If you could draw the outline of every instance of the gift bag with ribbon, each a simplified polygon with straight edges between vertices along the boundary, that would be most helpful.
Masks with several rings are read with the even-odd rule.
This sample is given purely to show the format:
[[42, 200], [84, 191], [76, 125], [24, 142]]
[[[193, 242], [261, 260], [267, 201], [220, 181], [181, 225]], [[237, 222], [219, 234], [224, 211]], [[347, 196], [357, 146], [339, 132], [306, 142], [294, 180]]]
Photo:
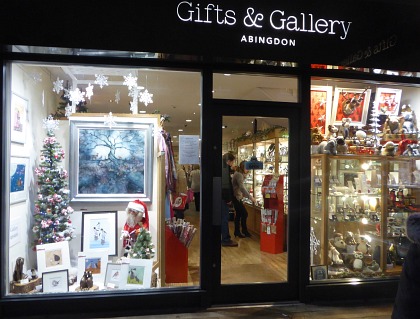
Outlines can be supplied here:
[[186, 205], [188, 196], [184, 193], [177, 193], [173, 195], [172, 200], [172, 206], [174, 210], [185, 210]]

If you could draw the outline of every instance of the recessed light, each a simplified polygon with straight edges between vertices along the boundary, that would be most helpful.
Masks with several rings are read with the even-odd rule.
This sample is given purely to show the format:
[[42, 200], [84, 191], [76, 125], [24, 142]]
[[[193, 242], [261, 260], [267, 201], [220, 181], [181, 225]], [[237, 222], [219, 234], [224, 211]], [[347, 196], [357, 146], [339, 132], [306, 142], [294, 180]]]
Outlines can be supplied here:
[[192, 120], [190, 119], [186, 119], [186, 122], [192, 122]]
[[178, 129], [179, 132], [183, 132], [183, 129]]
[[139, 113], [143, 114], [147, 112], [145, 110], [141, 110], [140, 109]]
[[223, 130], [224, 129], [227, 128], [227, 125], [222, 125]]
[[173, 136], [173, 138], [178, 138], [178, 136]]
[[224, 76], [231, 76], [231, 74], [226, 74], [228, 73], [224, 74]]

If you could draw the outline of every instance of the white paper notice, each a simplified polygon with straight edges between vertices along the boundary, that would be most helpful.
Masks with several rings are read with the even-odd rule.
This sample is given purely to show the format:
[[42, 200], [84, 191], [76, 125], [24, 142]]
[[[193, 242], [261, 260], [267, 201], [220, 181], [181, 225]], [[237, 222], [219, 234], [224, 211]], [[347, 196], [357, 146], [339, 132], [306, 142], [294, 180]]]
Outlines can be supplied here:
[[199, 164], [199, 135], [180, 135], [179, 138], [179, 164]]

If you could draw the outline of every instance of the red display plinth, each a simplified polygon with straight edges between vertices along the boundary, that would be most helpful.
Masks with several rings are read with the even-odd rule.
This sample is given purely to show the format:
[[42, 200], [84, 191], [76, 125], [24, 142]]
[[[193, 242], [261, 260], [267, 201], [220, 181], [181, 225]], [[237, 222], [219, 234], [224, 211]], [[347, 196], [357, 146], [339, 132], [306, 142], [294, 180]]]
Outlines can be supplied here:
[[276, 176], [272, 175], [266, 175], [262, 185], [262, 191], [264, 198], [264, 207], [261, 211], [260, 242], [260, 250], [267, 253], [276, 254], [284, 252], [284, 234], [285, 230], [284, 227], [284, 194], [283, 189], [284, 179], [283, 175]]
[[165, 267], [166, 271], [165, 282], [168, 283], [181, 283], [188, 282], [188, 250], [179, 240], [173, 233], [171, 230], [166, 227], [165, 232]]

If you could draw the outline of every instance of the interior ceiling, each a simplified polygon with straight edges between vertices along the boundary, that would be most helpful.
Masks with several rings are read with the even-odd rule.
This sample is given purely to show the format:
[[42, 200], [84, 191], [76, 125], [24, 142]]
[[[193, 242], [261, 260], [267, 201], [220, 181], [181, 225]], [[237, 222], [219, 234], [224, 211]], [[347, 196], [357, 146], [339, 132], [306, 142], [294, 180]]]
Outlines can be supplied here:
[[[176, 146], [178, 135], [200, 135], [201, 83], [201, 74], [197, 72], [174, 71], [149, 69], [108, 68], [76, 66], [53, 66], [49, 65], [44, 67], [51, 76], [51, 89], [56, 79], [64, 80], [64, 86], [76, 86], [83, 92], [90, 83], [94, 86], [92, 99], [87, 100], [88, 113], [130, 113], [130, 102], [133, 98], [128, 95], [128, 87], [123, 85], [124, 77], [130, 74], [138, 78], [137, 84], [153, 94], [153, 102], [147, 106], [140, 102], [137, 109], [150, 114], [156, 112], [169, 115], [169, 121], [165, 123], [165, 128], [173, 137], [173, 141]], [[220, 98], [228, 97], [232, 99], [269, 100], [277, 100], [280, 96], [283, 100], [289, 96], [291, 100], [296, 99], [295, 85], [288, 83], [287, 79], [273, 80], [261, 76], [257, 82], [245, 77], [233, 80], [227, 75], [219, 74], [216, 81], [214, 96]], [[253, 129], [251, 118], [230, 116], [223, 119], [223, 124], [228, 127], [223, 131], [224, 143]], [[278, 125], [287, 126], [287, 121], [274, 118], [267, 118], [262, 121], [258, 121], [258, 125]], [[97, 74], [107, 76], [108, 85], [100, 88], [99, 84], [95, 84]], [[120, 101], [116, 101], [116, 92], [120, 91]]]

